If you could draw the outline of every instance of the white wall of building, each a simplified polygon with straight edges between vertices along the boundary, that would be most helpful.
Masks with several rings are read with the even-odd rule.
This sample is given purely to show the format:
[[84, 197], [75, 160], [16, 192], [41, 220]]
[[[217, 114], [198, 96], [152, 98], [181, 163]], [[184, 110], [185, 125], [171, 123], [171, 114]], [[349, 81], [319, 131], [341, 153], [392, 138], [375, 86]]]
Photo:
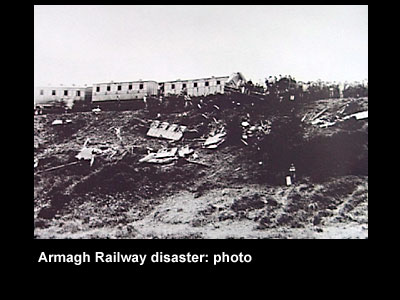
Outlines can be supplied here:
[[143, 99], [144, 96], [148, 96], [152, 95], [156, 96], [158, 91], [158, 83], [154, 81], [140, 81], [136, 82], [122, 82], [104, 83], [94, 84], [92, 94], [92, 102], [106, 101], [121, 100], [126, 100]]
[[164, 85], [164, 96], [173, 95], [179, 95], [183, 90], [186, 84], [186, 89], [189, 96], [203, 96], [220, 93], [223, 94], [224, 90], [225, 82], [229, 79], [228, 75], [223, 77], [216, 77], [199, 79], [187, 80], [180, 80], [165, 82]]
[[56, 102], [64, 102], [68, 107], [72, 107], [74, 101], [85, 100], [85, 87], [60, 87], [40, 87], [36, 88], [35, 92], [34, 103], [36, 105], [41, 105], [50, 104]]

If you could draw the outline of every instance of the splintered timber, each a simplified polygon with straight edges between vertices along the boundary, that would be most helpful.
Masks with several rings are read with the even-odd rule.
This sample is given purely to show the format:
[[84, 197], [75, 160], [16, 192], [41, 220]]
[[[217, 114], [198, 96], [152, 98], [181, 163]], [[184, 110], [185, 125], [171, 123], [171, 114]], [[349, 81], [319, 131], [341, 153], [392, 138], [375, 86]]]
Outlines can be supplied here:
[[[119, 252], [108, 253], [100, 252], [95, 252], [93, 258], [94, 258], [93, 262], [100, 263], [137, 263], [140, 265], [144, 265], [148, 254], [123, 254]], [[151, 255], [150, 259], [152, 263], [188, 263], [207, 262], [208, 254], [192, 254], [189, 252], [185, 254], [165, 254], [162, 252], [157, 252]], [[89, 254], [85, 252], [78, 254], [46, 254], [45, 252], [41, 252], [38, 262], [51, 263], [72, 263], [76, 265], [80, 265], [83, 263], [88, 263], [92, 262], [92, 258]]]

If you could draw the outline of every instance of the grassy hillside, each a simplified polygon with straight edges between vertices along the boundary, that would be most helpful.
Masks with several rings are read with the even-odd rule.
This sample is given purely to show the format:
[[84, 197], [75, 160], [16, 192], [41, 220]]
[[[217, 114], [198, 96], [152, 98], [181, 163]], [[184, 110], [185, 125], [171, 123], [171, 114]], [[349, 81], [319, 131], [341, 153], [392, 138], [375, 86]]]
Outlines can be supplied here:
[[[346, 105], [347, 114], [368, 109], [368, 99], [334, 99], [305, 103], [290, 102], [270, 103], [251, 96], [237, 95], [218, 95], [195, 99], [192, 106], [186, 108], [178, 99], [137, 111], [104, 111], [98, 114], [87, 112], [65, 114], [73, 123], [63, 126], [51, 126], [51, 122], [63, 116], [55, 114], [34, 117], [34, 155], [39, 162], [34, 174], [35, 238], [366, 238], [368, 234], [368, 119], [343, 121], [325, 129], [302, 120], [305, 114], [314, 114], [326, 108], [326, 115], [331, 118]], [[164, 165], [138, 162], [150, 151], [155, 151], [164, 147], [180, 147], [186, 145], [193, 149], [196, 156], [187, 158], [200, 164], [189, 163], [183, 158]], [[172, 143], [167, 140], [147, 137], [146, 133], [153, 119], [189, 126], [183, 139]], [[93, 166], [87, 161], [52, 170], [50, 168], [77, 162], [76, 156], [88, 137], [90, 146], [110, 150], [110, 154], [96, 156]], [[202, 148], [205, 138], [223, 128], [227, 131], [226, 140], [216, 149]], [[296, 165], [296, 183], [288, 188], [284, 183], [291, 162]], [[120, 128], [121, 141], [114, 129]], [[269, 130], [259, 130], [265, 127], [267, 123]]]

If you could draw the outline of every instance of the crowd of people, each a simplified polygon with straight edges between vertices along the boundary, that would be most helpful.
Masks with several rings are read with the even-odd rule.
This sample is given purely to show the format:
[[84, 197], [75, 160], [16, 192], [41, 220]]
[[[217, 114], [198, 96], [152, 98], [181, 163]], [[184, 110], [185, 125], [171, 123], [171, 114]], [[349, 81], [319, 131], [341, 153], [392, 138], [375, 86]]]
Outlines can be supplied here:
[[368, 84], [362, 83], [338, 83], [324, 82], [319, 80], [315, 82], [310, 81], [308, 82], [297, 81], [292, 76], [288, 75], [283, 76], [279, 74], [279, 77], [274, 76], [269, 76], [265, 81], [265, 87], [267, 98], [272, 100], [274, 99], [279, 101], [288, 100], [300, 100], [309, 101], [321, 99], [338, 98], [345, 98], [352, 97], [356, 98], [361, 97], [368, 97]]

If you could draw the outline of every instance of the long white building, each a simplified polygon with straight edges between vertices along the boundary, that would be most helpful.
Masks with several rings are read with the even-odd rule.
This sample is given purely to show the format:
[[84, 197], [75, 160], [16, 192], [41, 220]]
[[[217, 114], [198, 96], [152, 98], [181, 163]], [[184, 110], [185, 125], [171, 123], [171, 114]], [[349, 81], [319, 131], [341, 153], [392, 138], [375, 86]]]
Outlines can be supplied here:
[[154, 81], [132, 81], [128, 82], [119, 82], [99, 83], [93, 84], [92, 97], [93, 103], [97, 102], [114, 101], [124, 101], [129, 100], [142, 99], [146, 96], [157, 96], [158, 92], [158, 83]]
[[53, 104], [59, 102], [63, 102], [67, 107], [72, 108], [74, 101], [85, 100], [85, 92], [88, 87], [75, 87], [59, 86], [57, 87], [37, 87], [35, 91], [34, 101], [34, 105], [42, 106], [48, 104]]
[[217, 93], [224, 94], [224, 87], [226, 82], [229, 78], [229, 76], [222, 76], [218, 77], [213, 77], [197, 79], [186, 80], [182, 80], [168, 81], [159, 84], [163, 86], [163, 92], [164, 96], [173, 95], [178, 95], [183, 93], [186, 91], [189, 96], [204, 96]]

